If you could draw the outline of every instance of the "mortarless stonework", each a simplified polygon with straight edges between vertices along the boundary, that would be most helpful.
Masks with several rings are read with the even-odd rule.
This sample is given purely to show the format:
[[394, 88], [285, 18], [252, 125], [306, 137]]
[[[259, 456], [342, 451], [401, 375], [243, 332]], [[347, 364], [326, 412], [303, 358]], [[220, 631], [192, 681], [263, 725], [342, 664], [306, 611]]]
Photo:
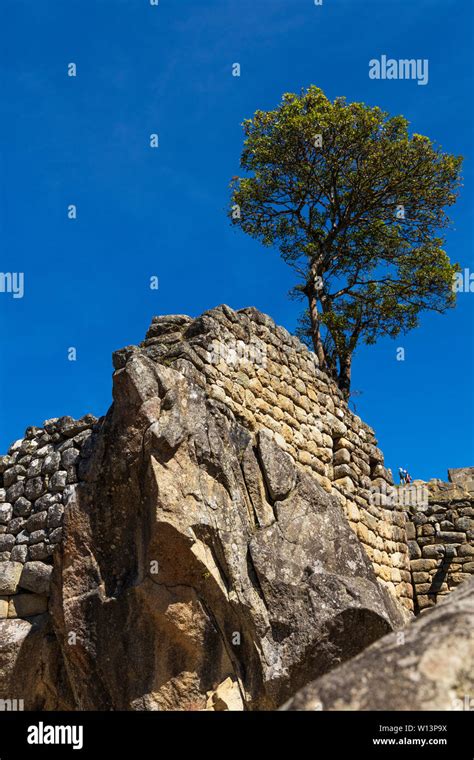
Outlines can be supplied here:
[[415, 612], [417, 613], [435, 605], [441, 599], [474, 574], [474, 483], [473, 478], [474, 468], [465, 468], [457, 470], [448, 470], [450, 483], [434, 480], [427, 484], [427, 503], [424, 509], [419, 509], [408, 512], [406, 526], [414, 593]]
[[10, 448], [7, 455], [0, 457], [0, 618], [28, 617], [44, 612], [47, 608], [47, 597], [49, 593], [49, 582], [32, 583], [31, 576], [34, 570], [39, 579], [51, 570], [54, 552], [61, 540], [64, 508], [72, 488], [77, 482], [77, 467], [81, 451], [86, 451], [97, 419], [92, 415], [87, 415], [79, 420], [66, 417], [46, 421], [42, 428], [30, 427], [26, 430], [24, 439], [16, 441]]

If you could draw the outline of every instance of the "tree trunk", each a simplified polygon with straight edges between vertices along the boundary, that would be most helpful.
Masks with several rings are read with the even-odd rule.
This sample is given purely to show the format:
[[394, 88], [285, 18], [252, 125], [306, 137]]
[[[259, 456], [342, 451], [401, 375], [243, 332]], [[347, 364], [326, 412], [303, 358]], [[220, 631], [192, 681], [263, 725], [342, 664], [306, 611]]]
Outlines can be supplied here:
[[308, 292], [309, 311], [310, 315], [312, 339], [314, 350], [318, 359], [319, 365], [321, 369], [326, 369], [326, 359], [323, 344], [321, 339], [319, 314], [316, 289], [313, 283], [310, 282]]
[[346, 354], [339, 358], [340, 365], [339, 370], [338, 381], [338, 385], [343, 394], [346, 401], [348, 400], [350, 394], [351, 378], [351, 370], [352, 354]]

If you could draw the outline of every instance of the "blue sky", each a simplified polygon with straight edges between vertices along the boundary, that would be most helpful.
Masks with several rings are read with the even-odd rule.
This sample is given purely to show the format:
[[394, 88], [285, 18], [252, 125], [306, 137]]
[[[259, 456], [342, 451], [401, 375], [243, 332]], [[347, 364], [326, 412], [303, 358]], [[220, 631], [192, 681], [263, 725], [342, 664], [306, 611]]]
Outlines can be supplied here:
[[[0, 292], [0, 452], [23, 433], [26, 426], [60, 415], [105, 414], [111, 400], [111, 351], [142, 340], [154, 314], [186, 313], [194, 316], [223, 302], [237, 309], [253, 304], [293, 332], [300, 307], [287, 298], [293, 275], [274, 250], [265, 249], [230, 225], [226, 217], [229, 179], [237, 173], [242, 143], [241, 121], [258, 109], [275, 108], [283, 93], [316, 84], [331, 98], [341, 95], [405, 115], [416, 132], [427, 134], [449, 152], [465, 155], [463, 192], [452, 214], [455, 229], [449, 232], [447, 249], [452, 259], [474, 271], [472, 199], [473, 191], [472, 55], [469, 48], [473, 22], [472, 0], [325, 0], [320, 8], [311, 0], [161, 0], [156, 8], [146, 0], [2, 0], [0, 60], [2, 87], [0, 133], [0, 272], [25, 272], [25, 294], [21, 300]], [[418, 478], [445, 477], [447, 467], [473, 465], [472, 349], [474, 293], [460, 293], [457, 309], [446, 315], [423, 315], [420, 329], [394, 341], [386, 340], [356, 353], [353, 377], [357, 414], [374, 427], [389, 466], [405, 465]], [[429, 82], [370, 80], [367, 62], [384, 54], [396, 58], [429, 59]], [[160, 148], [149, 148], [149, 135], [159, 133]], [[77, 205], [77, 220], [67, 219], [68, 204]], [[77, 77], [66, 76], [69, 62], [77, 63]], [[405, 347], [405, 362], [395, 361], [398, 346]], [[158, 275], [160, 288], [152, 292], [148, 280]], [[241, 63], [241, 78], [231, 76], [234, 62]], [[76, 347], [77, 361], [68, 361], [68, 347]]]

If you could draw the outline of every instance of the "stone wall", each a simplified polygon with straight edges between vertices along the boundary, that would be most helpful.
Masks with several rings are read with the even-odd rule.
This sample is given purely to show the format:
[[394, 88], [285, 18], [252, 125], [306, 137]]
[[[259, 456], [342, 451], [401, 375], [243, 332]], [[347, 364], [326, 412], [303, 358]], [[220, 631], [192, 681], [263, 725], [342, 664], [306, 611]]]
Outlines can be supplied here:
[[436, 602], [474, 574], [474, 481], [472, 477], [474, 468], [465, 468], [461, 470], [449, 470], [448, 474], [451, 482], [432, 481], [427, 485], [428, 495], [428, 503], [425, 508], [407, 512], [407, 535], [414, 593], [415, 613], [435, 605]]
[[88, 443], [97, 419], [90, 414], [79, 420], [66, 417], [46, 421], [42, 428], [30, 427], [26, 430], [24, 438], [15, 442], [5, 456], [0, 457], [0, 618], [13, 617], [25, 617], [44, 612], [46, 608], [53, 553], [62, 538], [62, 519], [65, 505], [71, 489], [77, 481], [77, 466], [82, 448]]

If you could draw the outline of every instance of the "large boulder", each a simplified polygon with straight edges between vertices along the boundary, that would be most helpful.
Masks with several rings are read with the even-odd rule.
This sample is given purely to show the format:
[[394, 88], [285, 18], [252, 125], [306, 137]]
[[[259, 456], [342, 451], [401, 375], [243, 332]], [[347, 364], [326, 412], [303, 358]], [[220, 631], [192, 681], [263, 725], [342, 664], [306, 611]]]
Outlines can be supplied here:
[[474, 579], [466, 582], [434, 608], [424, 613], [401, 632], [388, 634], [352, 660], [342, 665], [303, 688], [283, 708], [287, 710], [370, 710], [474, 710]]
[[138, 349], [121, 355], [114, 377], [114, 404], [82, 452], [78, 485], [69, 487], [64, 519], [64, 540], [56, 561], [50, 604], [53, 626], [60, 645], [77, 709], [96, 709], [222, 709], [223, 704], [252, 709], [275, 709], [305, 684], [351, 658], [386, 633], [404, 625], [404, 611], [375, 578], [373, 568], [335, 498], [328, 495], [308, 473], [296, 467], [265, 433], [256, 441], [224, 405], [209, 399], [199, 385], [175, 370], [152, 361]]

